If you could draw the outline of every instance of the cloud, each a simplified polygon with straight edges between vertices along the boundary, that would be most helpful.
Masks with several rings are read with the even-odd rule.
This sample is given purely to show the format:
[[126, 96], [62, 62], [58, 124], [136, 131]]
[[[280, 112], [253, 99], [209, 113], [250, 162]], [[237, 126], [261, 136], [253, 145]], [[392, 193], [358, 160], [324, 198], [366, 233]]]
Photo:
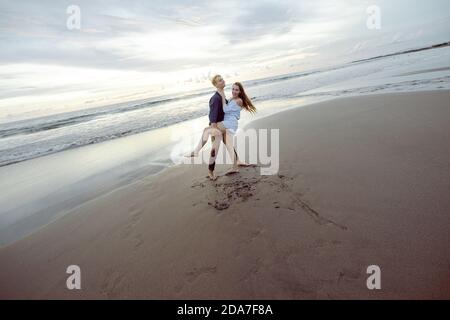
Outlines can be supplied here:
[[[142, 88], [153, 83], [163, 87], [170, 80], [179, 83], [191, 78], [191, 83], [201, 83], [210, 70], [233, 74], [237, 72], [243, 78], [264, 76], [349, 60], [355, 54], [367, 55], [373, 53], [373, 48], [384, 48], [395, 44], [418, 43], [426, 38], [435, 41], [445, 38], [448, 30], [450, 2], [443, 0], [428, 2], [404, 0], [393, 1], [383, 0], [317, 0], [305, 1], [291, 0], [219, 1], [197, 0], [90, 0], [76, 0], [81, 10], [81, 30], [67, 30], [67, 6], [74, 4], [71, 0], [12, 1], [0, 0], [0, 96], [9, 98], [38, 95], [42, 93], [59, 95], [63, 90], [90, 90], [90, 92], [128, 90], [134, 86]], [[380, 5], [382, 16], [382, 30], [378, 33], [368, 30], [365, 25], [367, 5]], [[0, 100], [0, 106], [8, 104], [14, 107], [10, 100]], [[424, 25], [426, 18], [431, 24]], [[438, 24], [430, 22], [444, 20]]]
[[[202, 52], [210, 51], [212, 63], [216, 61], [214, 51], [225, 57], [230, 56], [227, 52], [233, 50], [232, 45], [260, 39], [265, 36], [275, 36], [289, 31], [296, 20], [298, 6], [293, 2], [264, 1], [252, 2], [236, 2], [216, 3], [208, 1], [178, 1], [129, 1], [125, 6], [119, 1], [80, 1], [82, 30], [68, 30], [65, 25], [67, 17], [66, 9], [69, 2], [61, 2], [43, 1], [38, 3], [31, 1], [20, 2], [18, 6], [8, 2], [1, 2], [2, 11], [0, 26], [4, 48], [0, 53], [0, 63], [36, 63], [118, 69], [151, 70], [161, 71], [174, 69], [184, 65], [204, 65], [205, 57], [200, 54], [196, 57], [174, 57], [171, 61], [157, 58], [156, 49], [161, 48], [161, 52], [180, 51], [191, 49], [194, 45], [202, 47]], [[145, 42], [155, 42], [155, 47], [147, 52], [142, 48], [150, 48]], [[170, 36], [164, 41], [160, 41], [160, 35], [173, 35], [178, 33], [180, 37]], [[188, 37], [189, 42], [183, 48], [184, 36]], [[195, 40], [199, 38], [209, 42], [202, 44]], [[125, 40], [127, 39], [140, 39], [141, 43]], [[203, 30], [208, 30], [209, 36], [205, 38]], [[177, 46], [177, 42], [183, 43]]]
[[261, 1], [257, 2], [242, 2], [230, 17], [226, 20], [228, 23], [224, 32], [226, 36], [232, 44], [242, 42], [254, 40], [264, 36], [276, 36], [282, 34], [288, 33], [296, 23], [306, 20], [307, 16], [300, 6], [299, 2], [275, 1]]

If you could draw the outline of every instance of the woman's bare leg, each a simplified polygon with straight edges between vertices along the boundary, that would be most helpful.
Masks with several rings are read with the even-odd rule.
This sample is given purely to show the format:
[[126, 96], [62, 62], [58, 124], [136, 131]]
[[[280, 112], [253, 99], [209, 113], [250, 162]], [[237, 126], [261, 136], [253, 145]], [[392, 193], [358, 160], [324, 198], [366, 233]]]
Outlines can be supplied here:
[[189, 154], [185, 156], [188, 157], [197, 157], [200, 151], [204, 146], [207, 143], [209, 135], [215, 130], [210, 127], [208, 127], [203, 130], [203, 131], [201, 139], [198, 144], [197, 147]]
[[226, 146], [228, 152], [232, 160], [233, 164], [232, 168], [226, 173], [228, 174], [235, 173], [239, 172], [238, 163], [239, 160], [236, 152], [234, 146], [234, 142], [233, 135], [227, 128], [226, 133], [224, 138], [224, 142]]
[[[253, 164], [248, 164], [244, 161], [241, 161], [236, 151], [236, 149], [233, 144], [232, 146], [227, 146], [227, 150], [230, 155], [230, 156], [233, 161], [233, 168], [232, 168], [230, 173], [238, 172], [239, 171], [237, 167], [249, 167], [256, 166]], [[233, 138], [233, 134], [227, 130], [226, 129], [226, 133], [223, 137], [224, 144], [227, 145], [226, 141], [228, 136], [229, 141], [233, 141], [234, 142]]]

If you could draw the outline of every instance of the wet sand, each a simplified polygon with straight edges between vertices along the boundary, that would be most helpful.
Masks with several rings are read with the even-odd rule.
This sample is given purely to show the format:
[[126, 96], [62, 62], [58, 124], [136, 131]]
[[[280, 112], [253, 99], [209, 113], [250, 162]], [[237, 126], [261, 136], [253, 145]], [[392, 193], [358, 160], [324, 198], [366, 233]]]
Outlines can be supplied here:
[[[450, 91], [387, 94], [337, 99], [282, 112], [253, 122], [253, 128], [280, 128], [280, 171], [277, 175], [261, 176], [258, 168], [243, 168], [239, 174], [219, 177], [214, 183], [205, 178], [206, 165], [181, 165], [144, 178], [91, 200], [73, 209], [70, 213], [21, 240], [0, 249], [0, 298], [123, 299], [305, 299], [383, 299], [450, 298], [450, 197], [450, 125]], [[81, 268], [81, 290], [68, 290], [66, 268], [75, 264]], [[367, 290], [368, 265], [378, 265], [381, 270], [381, 290]], [[219, 165], [218, 174], [223, 174], [229, 167]]]

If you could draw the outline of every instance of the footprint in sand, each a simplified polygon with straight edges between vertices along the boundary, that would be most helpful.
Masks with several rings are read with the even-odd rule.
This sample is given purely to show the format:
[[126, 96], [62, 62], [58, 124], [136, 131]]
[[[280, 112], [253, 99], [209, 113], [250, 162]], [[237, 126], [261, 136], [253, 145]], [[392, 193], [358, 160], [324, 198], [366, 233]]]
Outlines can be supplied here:
[[205, 267], [196, 268], [192, 268], [194, 269], [185, 273], [185, 277], [186, 281], [190, 283], [194, 281], [199, 277], [204, 274], [215, 274], [217, 271], [217, 266], [207, 267], [209, 266], [203, 266]]
[[135, 250], [139, 248], [143, 243], [144, 242], [141, 234], [139, 234], [134, 237], [134, 248]]
[[251, 167], [242, 169], [239, 174], [224, 176], [222, 176], [208, 187], [204, 183], [198, 182], [194, 183], [191, 187], [198, 188], [207, 188], [207, 196], [208, 200], [207, 203], [218, 211], [227, 210], [234, 202], [243, 202], [254, 196], [256, 185], [262, 176], [256, 177]]
[[[190, 187], [202, 189], [203, 192], [207, 191], [208, 204], [218, 211], [222, 211], [231, 207], [234, 203], [247, 201], [256, 195], [256, 199], [264, 198], [265, 194], [260, 193], [263, 192], [271, 194], [278, 193], [282, 193], [273, 204], [274, 209], [278, 209], [282, 212], [297, 213], [307, 213], [318, 225], [326, 225], [339, 228], [347, 231], [347, 227], [323, 216], [303, 199], [302, 193], [293, 190], [292, 183], [295, 178], [280, 174], [269, 176], [261, 176], [255, 168], [241, 168], [239, 174], [230, 176], [222, 176], [213, 183], [208, 185], [202, 182], [196, 182]], [[263, 185], [270, 186], [269, 191], [265, 188], [261, 188]]]
[[134, 207], [130, 208], [130, 216], [129, 221], [125, 227], [122, 235], [124, 239], [128, 239], [132, 236], [133, 246], [134, 250], [137, 250], [144, 242], [142, 235], [143, 234], [136, 233], [136, 232], [135, 228], [144, 212], [144, 209], [140, 208], [139, 209], [135, 209], [135, 205]]
[[123, 286], [124, 274], [116, 272], [113, 272], [109, 271], [106, 276], [101, 287], [101, 294], [107, 296], [107, 298], [116, 298], [120, 296], [122, 291], [123, 291]]
[[336, 279], [337, 284], [339, 284], [343, 281], [354, 281], [360, 279], [361, 275], [360, 272], [348, 269], [342, 269], [338, 274], [337, 281]]

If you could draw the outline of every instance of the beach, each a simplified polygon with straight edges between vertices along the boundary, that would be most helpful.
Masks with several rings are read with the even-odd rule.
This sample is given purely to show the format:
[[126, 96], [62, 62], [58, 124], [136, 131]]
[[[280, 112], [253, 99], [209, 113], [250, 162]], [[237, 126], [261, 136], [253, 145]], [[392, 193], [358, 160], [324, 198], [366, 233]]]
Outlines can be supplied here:
[[[219, 178], [214, 182], [206, 179], [206, 165], [178, 165], [139, 179], [85, 202], [24, 238], [0, 248], [0, 299], [349, 299], [450, 299], [450, 199], [447, 194], [450, 189], [450, 90], [418, 92], [390, 93], [340, 98], [280, 112], [249, 123], [249, 128], [280, 129], [280, 165], [278, 174], [262, 176], [258, 167], [241, 168], [239, 175], [224, 176], [228, 166], [218, 165]], [[380, 266], [381, 274], [381, 290], [369, 290], [366, 284], [367, 268], [372, 265]], [[81, 269], [81, 290], [68, 290], [66, 268], [75, 264]]]
[[[0, 247], [10, 244], [31, 234], [40, 228], [60, 218], [82, 204], [123, 186], [157, 173], [178, 163], [178, 155], [191, 151], [198, 142], [204, 128], [208, 123], [208, 100], [215, 90], [209, 84], [198, 89], [190, 89], [186, 86], [171, 94], [157, 92], [143, 99], [132, 100], [131, 95], [122, 103], [109, 103], [96, 107], [79, 106], [73, 110], [65, 107], [60, 110], [36, 108], [34, 112], [21, 114], [20, 108], [15, 109], [18, 113], [0, 113], [0, 243]], [[450, 69], [447, 65], [450, 57], [450, 45], [411, 53], [401, 51], [394, 55], [373, 58], [363, 61], [341, 62], [326, 66], [260, 78], [246, 79], [244, 85], [250, 97], [257, 107], [257, 114], [242, 112], [238, 127], [243, 128], [250, 122], [287, 110], [338, 98], [387, 93], [434, 91], [450, 90]], [[230, 94], [233, 79], [229, 79], [226, 91]]]

